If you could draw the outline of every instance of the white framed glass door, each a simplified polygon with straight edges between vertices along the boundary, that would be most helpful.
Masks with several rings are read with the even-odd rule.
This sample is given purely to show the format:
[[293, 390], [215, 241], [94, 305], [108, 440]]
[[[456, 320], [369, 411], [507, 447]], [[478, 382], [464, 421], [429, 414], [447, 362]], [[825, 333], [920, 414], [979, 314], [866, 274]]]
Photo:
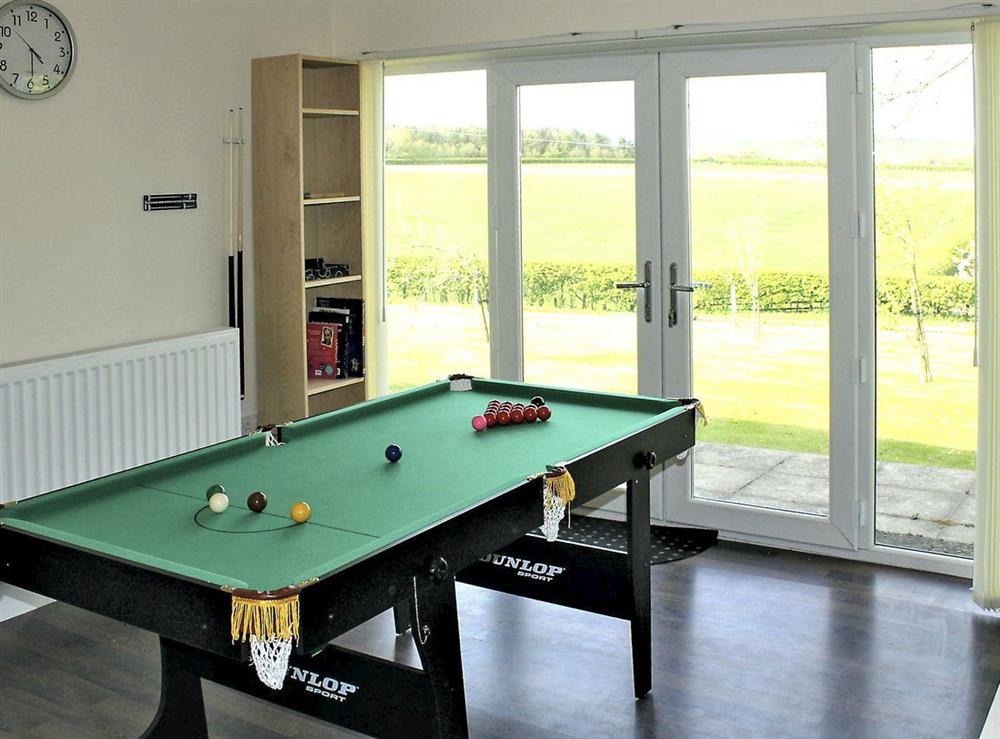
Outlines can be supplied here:
[[715, 528], [737, 535], [846, 548], [857, 547], [859, 507], [858, 383], [866, 378], [858, 350], [858, 220], [855, 210], [854, 98], [856, 89], [853, 44], [661, 54], [661, 128], [664, 262], [675, 267], [677, 285], [665, 293], [676, 306], [676, 321], [664, 326], [665, 394], [701, 397], [710, 419], [693, 453], [668, 468], [666, 492], [668, 520]]
[[[656, 54], [638, 56], [502, 63], [490, 69], [491, 163], [491, 358], [495, 377], [621, 393], [662, 395], [662, 284], [659, 239], [659, 176]], [[663, 500], [656, 480], [653, 485], [652, 516], [659, 518]], [[621, 502], [609, 502], [610, 511], [622, 512]]]

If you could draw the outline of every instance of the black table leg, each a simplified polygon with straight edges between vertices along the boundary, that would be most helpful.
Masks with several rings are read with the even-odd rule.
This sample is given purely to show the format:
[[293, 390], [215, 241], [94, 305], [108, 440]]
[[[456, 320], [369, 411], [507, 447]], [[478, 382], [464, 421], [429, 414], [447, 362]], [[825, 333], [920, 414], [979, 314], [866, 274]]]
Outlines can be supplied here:
[[200, 676], [185, 665], [184, 658], [171, 640], [160, 636], [161, 666], [161, 692], [159, 706], [151, 723], [142, 735], [142, 739], [175, 739], [182, 736], [188, 739], [207, 739], [208, 735], [204, 703]]
[[627, 566], [634, 607], [631, 619], [631, 634], [635, 698], [643, 698], [651, 689], [651, 596], [650, 573], [651, 552], [650, 509], [650, 487], [649, 470], [637, 470], [635, 477], [627, 483], [627, 511], [628, 547]]
[[445, 739], [468, 737], [468, 729], [454, 577], [449, 576], [439, 583], [430, 578], [417, 578], [415, 596], [410, 603], [410, 620], [413, 637], [425, 672], [429, 679], [434, 699], [438, 737]]
[[410, 607], [408, 599], [396, 603], [393, 608], [395, 631], [397, 635], [403, 635], [410, 627]]

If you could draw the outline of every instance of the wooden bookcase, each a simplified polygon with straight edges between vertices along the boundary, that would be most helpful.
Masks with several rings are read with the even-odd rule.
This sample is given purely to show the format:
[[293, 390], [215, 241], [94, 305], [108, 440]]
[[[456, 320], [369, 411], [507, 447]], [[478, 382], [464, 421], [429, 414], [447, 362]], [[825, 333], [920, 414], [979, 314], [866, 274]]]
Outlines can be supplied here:
[[[281, 423], [352, 405], [366, 399], [366, 378], [331, 380], [307, 378], [306, 361], [306, 314], [317, 296], [365, 298], [362, 271], [364, 248], [362, 241], [359, 68], [355, 62], [301, 55], [286, 55], [252, 60], [253, 209], [255, 301], [259, 423]], [[350, 264], [351, 276], [305, 282], [304, 258], [323, 257], [327, 262]]]

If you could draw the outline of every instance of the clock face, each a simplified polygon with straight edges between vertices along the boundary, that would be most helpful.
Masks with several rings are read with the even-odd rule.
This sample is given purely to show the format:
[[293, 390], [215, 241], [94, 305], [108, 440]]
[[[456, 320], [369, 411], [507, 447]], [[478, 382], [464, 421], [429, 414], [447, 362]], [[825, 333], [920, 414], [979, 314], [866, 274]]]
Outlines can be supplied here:
[[27, 99], [46, 97], [57, 91], [70, 75], [75, 59], [75, 41], [69, 24], [54, 7], [45, 2], [33, 2], [29, 0], [15, 0], [0, 8], [0, 86], [10, 94]]

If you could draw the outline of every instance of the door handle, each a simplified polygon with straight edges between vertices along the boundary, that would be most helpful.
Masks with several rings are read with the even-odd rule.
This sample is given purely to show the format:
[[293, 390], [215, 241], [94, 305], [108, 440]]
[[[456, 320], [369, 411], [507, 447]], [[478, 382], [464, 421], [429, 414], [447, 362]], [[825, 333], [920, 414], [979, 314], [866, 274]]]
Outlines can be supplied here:
[[669, 297], [668, 322], [668, 327], [672, 327], [678, 324], [677, 307], [677, 294], [682, 292], [685, 293], [693, 293], [697, 287], [710, 287], [710, 285], [703, 283], [694, 283], [694, 285], [683, 285], [677, 284], [678, 278], [678, 263], [672, 262], [669, 268], [669, 283], [668, 287]]
[[644, 278], [642, 282], [625, 282], [615, 283], [616, 289], [639, 289], [643, 290], [644, 319], [648, 324], [652, 322], [652, 262], [647, 260], [644, 264]]
[[647, 289], [651, 287], [651, 282], [618, 282], [620, 283], [615, 283], [615, 287], [619, 289]]

